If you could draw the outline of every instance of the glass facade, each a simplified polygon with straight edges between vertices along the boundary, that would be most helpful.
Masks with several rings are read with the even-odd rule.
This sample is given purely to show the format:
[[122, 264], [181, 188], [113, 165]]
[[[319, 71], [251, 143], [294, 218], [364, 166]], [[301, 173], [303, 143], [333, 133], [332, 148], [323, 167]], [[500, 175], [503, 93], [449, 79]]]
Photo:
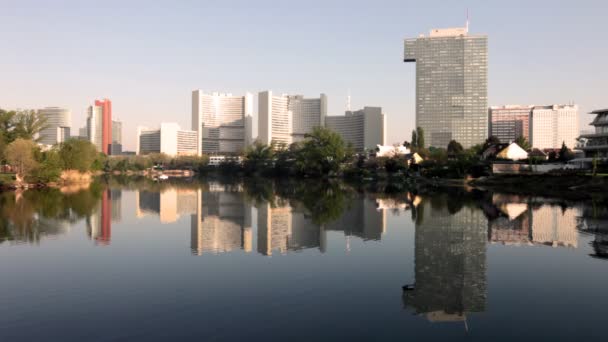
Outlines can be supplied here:
[[[416, 126], [424, 128], [424, 137], [427, 146], [444, 147], [453, 139], [461, 143], [465, 148], [484, 142], [488, 135], [487, 89], [487, 36], [469, 35], [464, 31], [446, 30], [447, 34], [442, 33], [405, 40], [404, 62], [416, 62]], [[433, 30], [438, 33], [443, 30]]]

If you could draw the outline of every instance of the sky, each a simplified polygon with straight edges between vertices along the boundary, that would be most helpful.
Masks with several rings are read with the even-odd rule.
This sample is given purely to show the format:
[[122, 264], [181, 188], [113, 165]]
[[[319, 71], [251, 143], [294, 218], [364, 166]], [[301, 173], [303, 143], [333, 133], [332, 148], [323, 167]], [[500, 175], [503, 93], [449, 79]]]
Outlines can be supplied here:
[[176, 122], [186, 129], [191, 129], [191, 91], [195, 89], [241, 94], [266, 90], [315, 97], [324, 92], [328, 97], [328, 115], [344, 114], [349, 89], [353, 109], [380, 105], [387, 117], [387, 144], [409, 140], [415, 117], [415, 64], [403, 62], [403, 39], [425, 34], [432, 28], [464, 26], [468, 8], [471, 33], [489, 35], [488, 105], [576, 103], [580, 106], [581, 129], [589, 129], [590, 110], [608, 107], [607, 84], [608, 29], [605, 24], [608, 1], [561, 1], [557, 0], [519, 1], [348, 1], [316, 0], [298, 1], [112, 1], [55, 1], [0, 0], [0, 109], [33, 109], [51, 106], [71, 108], [74, 135], [85, 123], [86, 109], [95, 99], [108, 98], [113, 101], [113, 116], [123, 121], [123, 142], [126, 150], [135, 150], [137, 126], [157, 127], [162, 122]]

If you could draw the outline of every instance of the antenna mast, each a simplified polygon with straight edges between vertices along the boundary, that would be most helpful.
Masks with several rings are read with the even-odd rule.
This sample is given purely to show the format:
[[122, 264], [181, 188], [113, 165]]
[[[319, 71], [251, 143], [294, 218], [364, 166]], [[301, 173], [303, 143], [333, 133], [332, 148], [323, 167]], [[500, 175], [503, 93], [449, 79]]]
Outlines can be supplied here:
[[469, 11], [467, 7], [466, 14], [466, 21], [465, 28], [467, 35], [469, 31]]
[[347, 111], [351, 111], [351, 100], [350, 89], [348, 89], [348, 93], [347, 97], [346, 108]]

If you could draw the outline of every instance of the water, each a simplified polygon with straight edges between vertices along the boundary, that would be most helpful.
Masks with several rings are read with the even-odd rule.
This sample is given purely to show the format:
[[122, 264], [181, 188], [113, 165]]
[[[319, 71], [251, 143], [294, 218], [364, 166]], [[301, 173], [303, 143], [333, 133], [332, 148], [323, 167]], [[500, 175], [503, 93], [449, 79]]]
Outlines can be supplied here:
[[376, 189], [357, 189], [338, 183], [311, 182], [291, 184], [258, 181], [155, 183], [110, 180], [109, 184], [94, 184], [88, 189], [69, 189], [0, 194], [0, 341], [65, 341], [202, 340], [206, 341], [277, 340], [317, 341], [324, 340], [553, 340], [604, 338], [608, 297], [608, 211], [600, 205], [459, 190], [388, 194]]

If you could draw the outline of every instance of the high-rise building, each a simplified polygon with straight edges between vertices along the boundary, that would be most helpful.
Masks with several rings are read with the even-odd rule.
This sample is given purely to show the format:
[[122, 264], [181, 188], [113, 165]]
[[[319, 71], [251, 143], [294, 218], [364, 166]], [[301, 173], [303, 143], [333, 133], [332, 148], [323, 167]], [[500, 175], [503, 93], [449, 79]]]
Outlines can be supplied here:
[[494, 106], [490, 107], [489, 112], [490, 136], [495, 136], [503, 143], [508, 143], [514, 141], [519, 137], [523, 137], [529, 142], [531, 141], [530, 136], [531, 125], [530, 124], [531, 114], [533, 106], [505, 105], [507, 106]]
[[113, 120], [112, 123], [112, 139], [111, 154], [114, 155], [118, 155], [122, 154], [122, 122], [117, 120]]
[[582, 147], [586, 157], [591, 158], [595, 157], [604, 158], [608, 157], [608, 109], [601, 109], [590, 112], [590, 113], [598, 116], [589, 124], [595, 127], [595, 131], [581, 136], [583, 138], [587, 140], [586, 144]]
[[386, 124], [385, 117], [380, 107], [364, 107], [364, 109], [355, 111], [346, 111], [344, 116], [326, 116], [325, 121], [326, 127], [340, 134], [345, 142], [351, 144], [355, 151], [359, 151], [375, 149], [377, 145], [385, 145], [386, 139]]
[[197, 132], [197, 154], [236, 154], [240, 152], [251, 143], [252, 125], [253, 97], [249, 92], [244, 96], [234, 96], [230, 94], [215, 93], [207, 94], [195, 89], [192, 93], [192, 130]]
[[45, 128], [41, 130], [39, 134], [40, 138], [39, 143], [47, 145], [53, 145], [64, 142], [70, 138], [71, 134], [70, 132], [71, 128], [71, 110], [57, 107], [47, 107], [42, 109], [38, 110], [38, 114], [46, 120]]
[[319, 98], [304, 98], [303, 95], [273, 95], [273, 91], [264, 91], [259, 93], [258, 98], [258, 141], [267, 144], [274, 142], [288, 145], [294, 142], [302, 141], [307, 133], [311, 133], [314, 127], [321, 127], [325, 126], [325, 119], [327, 115], [327, 98], [325, 94], [321, 94]]
[[152, 129], [144, 127], [138, 127], [137, 136], [137, 154], [162, 153], [170, 156], [191, 155], [197, 155], [197, 132], [182, 130], [177, 123], [161, 123], [160, 128]]
[[423, 128], [426, 146], [446, 147], [450, 140], [456, 140], [466, 148], [485, 142], [488, 134], [487, 95], [487, 35], [470, 35], [467, 28], [433, 29], [428, 37], [422, 35], [417, 38], [406, 39], [404, 45], [404, 62], [416, 62], [416, 126]]
[[577, 142], [577, 138], [579, 134], [579, 117], [577, 105], [550, 105], [546, 106], [534, 106], [531, 115], [531, 145], [536, 148], [543, 149], [556, 149], [561, 147], [563, 142], [570, 148], [574, 148]]
[[87, 134], [88, 138], [97, 148], [101, 152], [107, 154], [111, 154], [112, 142], [112, 105], [110, 99], [105, 99], [103, 100], [96, 100], [94, 106], [90, 106], [88, 109], [87, 124]]

